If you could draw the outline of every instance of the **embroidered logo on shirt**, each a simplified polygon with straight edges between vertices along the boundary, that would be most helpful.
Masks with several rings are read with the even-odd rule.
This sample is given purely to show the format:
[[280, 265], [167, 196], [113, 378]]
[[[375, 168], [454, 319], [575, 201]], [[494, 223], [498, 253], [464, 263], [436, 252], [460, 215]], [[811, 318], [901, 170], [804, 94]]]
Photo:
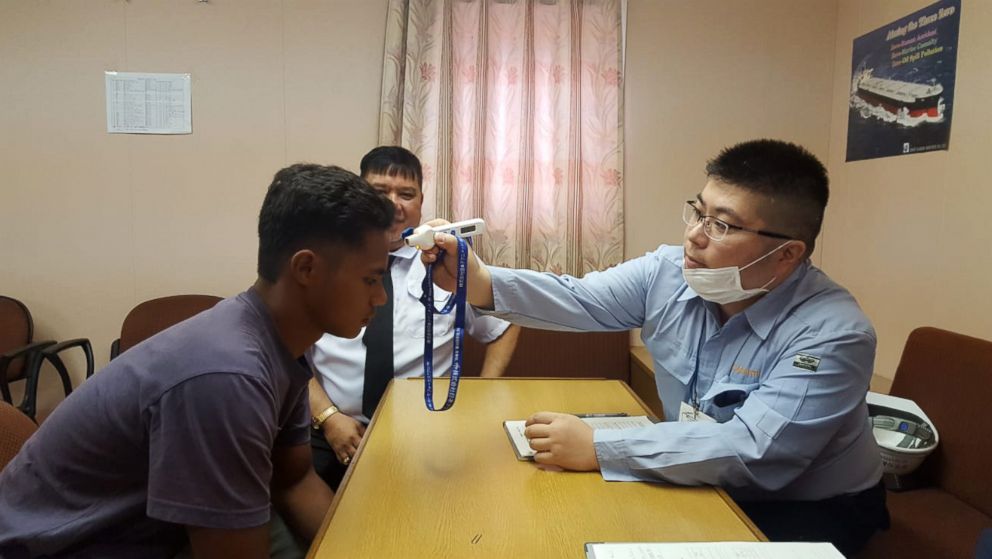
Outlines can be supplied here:
[[814, 372], [817, 370], [820, 363], [820, 358], [803, 353], [799, 353], [794, 357], [793, 366]]
[[732, 369], [732, 372], [740, 375], [749, 377], [758, 378], [760, 375], [760, 371], [755, 370], [746, 368], [735, 364]]

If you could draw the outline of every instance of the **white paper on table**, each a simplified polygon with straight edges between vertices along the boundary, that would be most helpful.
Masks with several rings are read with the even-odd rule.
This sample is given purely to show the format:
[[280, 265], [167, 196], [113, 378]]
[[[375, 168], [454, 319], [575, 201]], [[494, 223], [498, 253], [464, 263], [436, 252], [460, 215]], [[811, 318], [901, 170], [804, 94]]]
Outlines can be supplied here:
[[784, 542], [681, 542], [677, 543], [585, 543], [587, 559], [845, 559], [831, 543]]

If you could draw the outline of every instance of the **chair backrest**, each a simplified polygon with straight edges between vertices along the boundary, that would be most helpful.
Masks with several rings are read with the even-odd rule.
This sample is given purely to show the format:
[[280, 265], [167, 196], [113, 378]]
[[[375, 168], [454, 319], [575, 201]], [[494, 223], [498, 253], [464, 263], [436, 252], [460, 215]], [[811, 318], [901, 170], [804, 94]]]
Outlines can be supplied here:
[[130, 311], [123, 321], [119, 343], [119, 353], [131, 347], [167, 328], [214, 306], [222, 298], [211, 295], [175, 295], [150, 300], [139, 304]]
[[36, 424], [24, 414], [12, 405], [0, 400], [0, 471], [2, 471], [18, 452], [25, 442], [37, 428]]
[[[5, 296], [0, 296], [0, 354], [28, 345], [31, 341], [33, 336], [33, 323], [31, 315], [26, 306], [18, 300]], [[21, 378], [25, 364], [23, 359], [16, 359], [7, 368], [7, 380], [13, 380]]]
[[[508, 377], [574, 377], [618, 379], [629, 383], [630, 367], [630, 335], [628, 331], [578, 333], [522, 328], [514, 354], [504, 374]], [[481, 371], [485, 350], [483, 345], [466, 336], [463, 363], [465, 374], [477, 376]]]
[[992, 470], [992, 412], [989, 405], [992, 400], [992, 342], [930, 327], [914, 329], [909, 335], [889, 394], [914, 400], [933, 422], [940, 435], [939, 447], [923, 462], [920, 472], [924, 477], [961, 500], [988, 515], [992, 515], [992, 486], [989, 482], [989, 474]]

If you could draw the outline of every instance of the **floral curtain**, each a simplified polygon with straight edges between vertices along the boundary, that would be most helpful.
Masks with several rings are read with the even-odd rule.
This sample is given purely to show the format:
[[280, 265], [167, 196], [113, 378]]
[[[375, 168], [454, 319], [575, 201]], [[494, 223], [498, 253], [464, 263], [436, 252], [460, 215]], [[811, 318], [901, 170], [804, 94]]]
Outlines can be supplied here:
[[451, 220], [483, 217], [489, 230], [475, 245], [482, 258], [491, 264], [581, 275], [617, 264], [623, 259], [623, 100], [621, 0], [389, 0], [379, 132], [379, 143], [403, 145], [418, 155], [424, 164], [425, 218], [442, 217]]

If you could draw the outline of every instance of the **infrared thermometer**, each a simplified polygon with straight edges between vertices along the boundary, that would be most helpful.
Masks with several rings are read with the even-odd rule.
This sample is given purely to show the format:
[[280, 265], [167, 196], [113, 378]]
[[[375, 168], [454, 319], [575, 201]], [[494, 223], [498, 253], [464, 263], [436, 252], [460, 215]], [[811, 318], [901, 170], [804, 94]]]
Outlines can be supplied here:
[[409, 246], [422, 250], [427, 250], [434, 247], [434, 234], [439, 233], [447, 233], [462, 238], [467, 238], [486, 233], [486, 224], [480, 217], [459, 222], [432, 227], [427, 225], [422, 225], [414, 229], [407, 229], [403, 234], [404, 242]]

